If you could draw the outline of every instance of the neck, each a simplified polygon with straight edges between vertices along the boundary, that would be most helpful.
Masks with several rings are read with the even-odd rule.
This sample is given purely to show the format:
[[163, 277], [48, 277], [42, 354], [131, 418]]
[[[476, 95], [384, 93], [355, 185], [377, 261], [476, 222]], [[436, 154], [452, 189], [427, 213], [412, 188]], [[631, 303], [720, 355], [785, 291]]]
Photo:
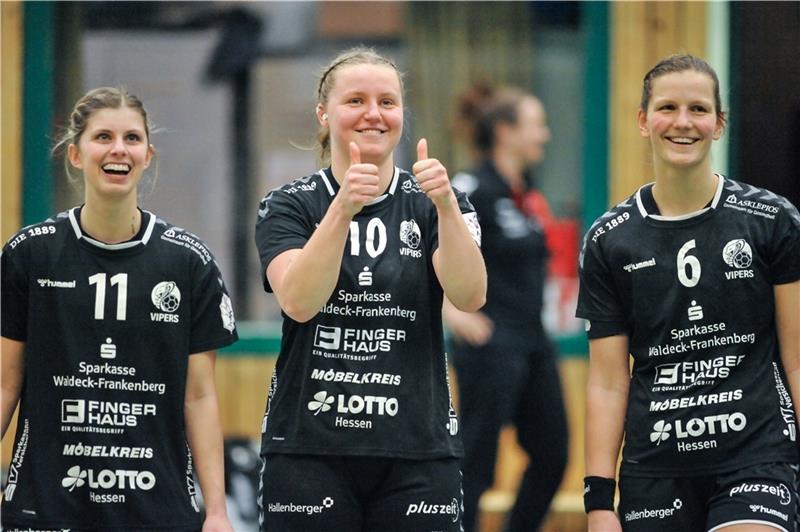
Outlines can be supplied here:
[[142, 218], [134, 197], [132, 201], [126, 198], [118, 202], [99, 201], [87, 194], [85, 205], [81, 208], [80, 219], [81, 225], [84, 231], [95, 239], [108, 244], [113, 244], [128, 241], [140, 231]]
[[710, 165], [704, 164], [699, 167], [685, 171], [672, 168], [657, 170], [655, 182], [653, 189], [653, 196], [663, 216], [678, 216], [688, 214], [700, 210], [710, 202], [716, 193], [718, 178], [710, 169]]
[[[367, 160], [361, 161], [364, 163], [371, 163], [378, 165], [379, 189], [382, 194], [388, 187], [394, 175], [394, 168], [393, 157], [389, 156], [383, 161], [379, 163]], [[332, 153], [331, 168], [333, 175], [337, 182], [341, 185], [342, 181], [350, 166], [349, 156], [338, 156]]]
[[497, 171], [513, 191], [519, 191], [523, 190], [525, 186], [524, 179], [524, 175], [525, 165], [520, 159], [509, 154], [501, 150], [495, 148], [492, 153], [492, 161]]

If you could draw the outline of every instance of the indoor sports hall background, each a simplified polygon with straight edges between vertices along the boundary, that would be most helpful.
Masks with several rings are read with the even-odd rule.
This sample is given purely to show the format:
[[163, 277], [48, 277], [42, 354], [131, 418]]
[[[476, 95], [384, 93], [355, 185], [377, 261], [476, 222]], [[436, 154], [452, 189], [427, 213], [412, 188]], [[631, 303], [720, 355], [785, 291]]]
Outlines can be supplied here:
[[[238, 528], [251, 531], [255, 494], [249, 497], [250, 440], [258, 438], [266, 391], [279, 341], [279, 311], [271, 296], [263, 294], [253, 236], [258, 201], [268, 190], [316, 166], [314, 107], [315, 73], [341, 49], [357, 44], [369, 44], [397, 60], [406, 77], [406, 130], [398, 155], [399, 166], [410, 166], [415, 138], [428, 137], [431, 154], [444, 162], [452, 175], [469, 164], [468, 144], [454, 134], [455, 96], [476, 80], [522, 85], [538, 95], [546, 107], [552, 136], [544, 163], [536, 169], [537, 178], [559, 221], [559, 250], [551, 266], [544, 320], [558, 340], [571, 431], [570, 462], [547, 530], [582, 530], [583, 404], [587, 349], [581, 323], [572, 318], [577, 290], [577, 254], [581, 235], [591, 220], [651, 178], [648, 143], [639, 136], [635, 121], [643, 75], [656, 60], [671, 53], [687, 52], [705, 57], [719, 73], [729, 127], [714, 154], [715, 169], [737, 179], [770, 189], [800, 203], [800, 2], [24, 2], [0, 1], [2, 29], [2, 235], [3, 242], [22, 225], [37, 221], [79, 202], [81, 195], [66, 182], [62, 161], [53, 159], [49, 152], [72, 103], [90, 86], [123, 85], [142, 98], [158, 128], [152, 139], [159, 156], [158, 182], [142, 205], [202, 236], [215, 252], [235, 304], [242, 340], [219, 355], [218, 378], [224, 427], [229, 443], [229, 487]], [[502, 433], [496, 485], [481, 501], [483, 532], [495, 531], [512, 499], [523, 460], [510, 431]], [[3, 478], [11, 446], [11, 434], [3, 441]]]

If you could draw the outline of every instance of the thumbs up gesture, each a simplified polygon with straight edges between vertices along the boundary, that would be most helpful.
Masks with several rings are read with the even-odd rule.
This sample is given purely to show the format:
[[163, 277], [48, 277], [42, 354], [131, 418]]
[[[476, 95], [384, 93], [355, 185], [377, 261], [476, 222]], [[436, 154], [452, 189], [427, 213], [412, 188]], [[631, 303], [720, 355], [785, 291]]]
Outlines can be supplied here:
[[379, 195], [379, 183], [378, 168], [375, 164], [361, 162], [360, 150], [357, 144], [351, 141], [349, 145], [350, 159], [350, 165], [342, 180], [340, 189], [336, 199], [342, 202], [346, 212], [351, 216], [357, 214], [368, 203]]
[[423, 138], [417, 143], [417, 162], [412, 166], [412, 170], [423, 191], [431, 200], [437, 208], [446, 207], [455, 203], [455, 198], [446, 169], [438, 159], [429, 158], [427, 140]]

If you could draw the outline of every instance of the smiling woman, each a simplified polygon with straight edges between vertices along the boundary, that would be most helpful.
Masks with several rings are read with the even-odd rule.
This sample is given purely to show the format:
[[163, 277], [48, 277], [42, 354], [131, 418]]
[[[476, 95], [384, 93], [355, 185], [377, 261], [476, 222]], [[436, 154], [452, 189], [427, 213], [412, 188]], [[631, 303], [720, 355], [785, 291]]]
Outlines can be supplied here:
[[[474, 311], [484, 303], [487, 275], [479, 248], [479, 229], [475, 214], [466, 197], [452, 188], [444, 165], [429, 156], [426, 139], [419, 140], [413, 174], [394, 166], [394, 151], [402, 135], [403, 117], [402, 78], [393, 63], [370, 49], [357, 48], [339, 55], [323, 72], [318, 86], [316, 112], [323, 158], [330, 154], [331, 165], [267, 193], [260, 203], [255, 232], [265, 291], [274, 293], [284, 314], [283, 338], [262, 427], [261, 530], [287, 532], [460, 530], [461, 489], [458, 459], [462, 452], [458, 421], [450, 398], [441, 314], [444, 293], [461, 310]], [[320, 511], [302, 512], [285, 509], [312, 506]], [[429, 512], [429, 508], [455, 508], [451, 513]], [[297, 482], [297, 471], [303, 471], [305, 482]]]
[[59, 148], [66, 148], [66, 163], [84, 177], [85, 204], [20, 230], [2, 250], [2, 433], [6, 433], [13, 410], [20, 405], [11, 474], [2, 507], [3, 530], [66, 529], [198, 531], [202, 521], [192, 476], [196, 467], [205, 506], [204, 531], [233, 532], [226, 514], [221, 432], [214, 379], [215, 350], [237, 340], [231, 303], [215, 261], [203, 242], [181, 228], [168, 224], [137, 205], [138, 186], [153, 157], [147, 113], [140, 101], [126, 90], [99, 87], [77, 101]]
[[[590, 531], [638, 532], [696, 530], [764, 532], [793, 529], [797, 504], [795, 485], [798, 459], [796, 431], [800, 384], [800, 213], [788, 200], [769, 191], [712, 172], [710, 145], [721, 136], [725, 124], [716, 73], [702, 58], [680, 55], [663, 59], [645, 75], [638, 118], [639, 132], [650, 141], [655, 182], [644, 186], [600, 218], [588, 229], [581, 258], [581, 283], [577, 315], [586, 319], [591, 358], [587, 390], [585, 507]], [[625, 440], [619, 472], [619, 516], [613, 512], [618, 453]], [[747, 488], [756, 485], [769, 487], [762, 495]]]

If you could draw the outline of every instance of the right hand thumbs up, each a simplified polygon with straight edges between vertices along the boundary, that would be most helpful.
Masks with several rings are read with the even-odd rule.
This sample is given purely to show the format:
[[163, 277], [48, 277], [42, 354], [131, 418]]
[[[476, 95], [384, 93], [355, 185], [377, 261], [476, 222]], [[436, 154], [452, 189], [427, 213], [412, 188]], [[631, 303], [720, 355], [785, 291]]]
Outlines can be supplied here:
[[356, 142], [351, 141], [349, 145], [350, 165], [342, 181], [340, 190], [336, 198], [342, 202], [344, 207], [351, 217], [357, 214], [364, 206], [379, 195], [379, 184], [378, 167], [370, 163], [362, 163], [360, 150]]

